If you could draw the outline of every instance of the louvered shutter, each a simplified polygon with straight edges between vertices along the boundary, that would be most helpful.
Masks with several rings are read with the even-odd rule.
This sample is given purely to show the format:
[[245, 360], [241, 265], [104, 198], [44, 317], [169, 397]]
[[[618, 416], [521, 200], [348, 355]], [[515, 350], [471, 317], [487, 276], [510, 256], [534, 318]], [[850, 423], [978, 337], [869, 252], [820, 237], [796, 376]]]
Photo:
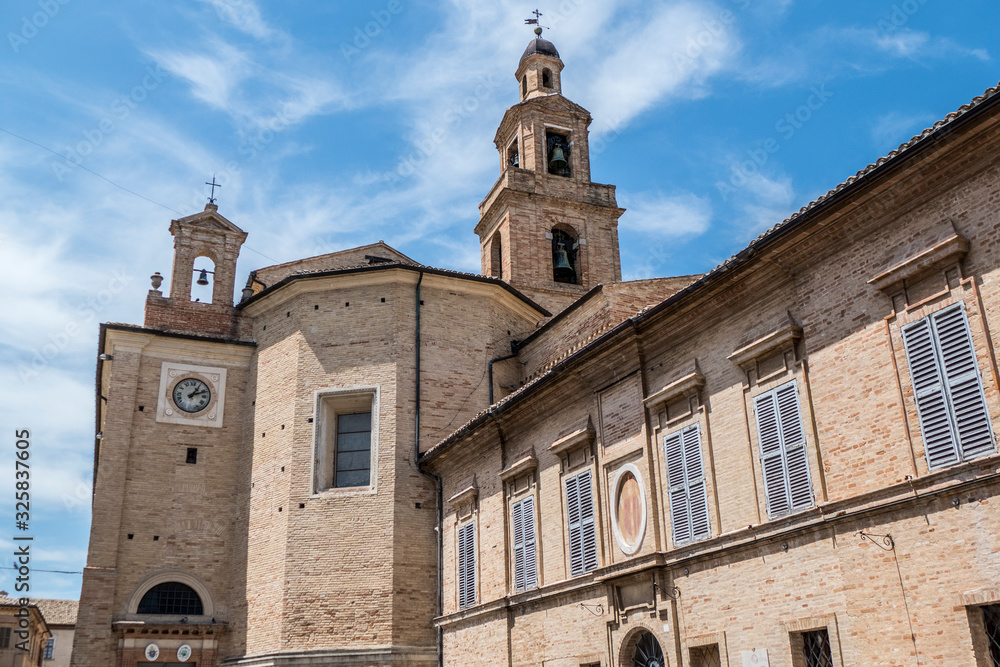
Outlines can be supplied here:
[[939, 468], [995, 451], [994, 438], [980, 378], [979, 371], [967, 318], [961, 303], [903, 327], [903, 337], [929, 469]]
[[686, 482], [684, 472], [684, 452], [682, 432], [678, 431], [665, 437], [664, 444], [667, 471], [668, 495], [674, 544], [683, 544], [692, 540], [691, 520], [690, 516]]
[[710, 536], [711, 530], [708, 513], [706, 480], [704, 472], [699, 425], [693, 425], [683, 430], [682, 435], [684, 451], [685, 473], [688, 490], [688, 502], [690, 510], [692, 539], [699, 540]]
[[802, 424], [795, 381], [755, 397], [755, 410], [768, 515], [774, 518], [811, 506], [813, 499], [804, 429]]
[[589, 571], [597, 568], [597, 552], [596, 535], [591, 475], [588, 471], [578, 476], [579, 486], [580, 509], [584, 571]]
[[513, 509], [514, 537], [514, 569], [515, 591], [519, 592], [537, 587], [537, 570], [534, 521], [533, 496], [529, 496], [514, 504]]
[[473, 521], [460, 527], [458, 535], [458, 587], [459, 607], [463, 608], [473, 605], [475, 601], [475, 580], [476, 576], [475, 559], [475, 525]]
[[597, 564], [596, 538], [593, 501], [590, 470], [566, 480], [567, 512], [569, 527], [570, 567], [571, 575], [575, 576], [596, 568]]
[[674, 544], [680, 545], [709, 536], [711, 531], [709, 522], [705, 479], [701, 447], [699, 426], [696, 424], [664, 437], [664, 446], [667, 469], [668, 493]]

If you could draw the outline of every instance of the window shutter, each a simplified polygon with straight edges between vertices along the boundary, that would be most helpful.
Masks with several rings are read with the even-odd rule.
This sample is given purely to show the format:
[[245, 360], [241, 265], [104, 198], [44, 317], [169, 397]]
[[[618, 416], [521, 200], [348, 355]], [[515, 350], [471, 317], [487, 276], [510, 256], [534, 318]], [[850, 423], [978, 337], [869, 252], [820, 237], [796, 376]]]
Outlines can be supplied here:
[[790, 507], [784, 473], [784, 459], [781, 447], [776, 403], [774, 394], [770, 392], [756, 397], [755, 406], [763, 476], [768, 514], [773, 517], [787, 513]]
[[690, 509], [692, 538], [696, 540], [703, 539], [710, 536], [711, 532], [708, 512], [706, 483], [702, 455], [699, 426], [696, 424], [683, 430], [682, 435], [684, 449], [685, 471], [688, 488], [688, 501]]
[[461, 527], [458, 534], [458, 587], [459, 607], [463, 608], [473, 605], [475, 601], [475, 525], [473, 521]]
[[534, 521], [533, 496], [529, 496], [514, 504], [513, 511], [514, 533], [514, 575], [516, 592], [537, 588], [537, 570]]
[[583, 559], [585, 571], [589, 571], [597, 568], [597, 556], [596, 533], [594, 517], [593, 495], [590, 472], [588, 471], [578, 476], [579, 488]]
[[957, 445], [952, 426], [934, 341], [930, 318], [925, 318], [903, 328], [903, 338], [918, 414], [919, 422], [929, 468], [934, 469], [958, 462]]
[[958, 444], [963, 460], [986, 454], [994, 450], [992, 427], [986, 405], [973, 343], [966, 315], [960, 303], [959, 306], [940, 311], [931, 316], [936, 337], [939, 343], [943, 372], [953, 412]]
[[567, 507], [569, 528], [570, 564], [571, 575], [575, 576], [597, 568], [596, 538], [591, 480], [590, 470], [566, 480]]
[[796, 385], [794, 381], [755, 398], [755, 408], [768, 515], [775, 518], [813, 505], [813, 497], [804, 430], [801, 418]]
[[932, 470], [995, 451], [994, 437], [982, 387], [974, 346], [963, 304], [957, 304], [904, 327], [902, 332], [928, 465]]
[[682, 432], [678, 431], [665, 437], [664, 444], [667, 471], [668, 495], [674, 544], [681, 544], [691, 541], [692, 533], [686, 482], [684, 472], [684, 452]]

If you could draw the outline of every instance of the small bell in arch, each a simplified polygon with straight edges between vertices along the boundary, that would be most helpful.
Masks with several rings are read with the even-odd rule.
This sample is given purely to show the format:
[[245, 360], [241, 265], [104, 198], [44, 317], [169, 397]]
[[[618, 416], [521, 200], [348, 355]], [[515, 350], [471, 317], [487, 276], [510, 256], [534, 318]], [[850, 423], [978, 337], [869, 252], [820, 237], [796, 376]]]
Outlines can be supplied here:
[[569, 165], [565, 157], [564, 152], [561, 146], [556, 145], [553, 150], [549, 162], [549, 170], [553, 172], [564, 170]]
[[556, 282], [571, 283], [575, 283], [575, 271], [569, 260], [568, 253], [563, 243], [559, 243], [554, 258], [554, 278]]
[[207, 275], [207, 270], [202, 269], [200, 273], [199, 277], [196, 282], [196, 284], [203, 286], [209, 285], [209, 281]]

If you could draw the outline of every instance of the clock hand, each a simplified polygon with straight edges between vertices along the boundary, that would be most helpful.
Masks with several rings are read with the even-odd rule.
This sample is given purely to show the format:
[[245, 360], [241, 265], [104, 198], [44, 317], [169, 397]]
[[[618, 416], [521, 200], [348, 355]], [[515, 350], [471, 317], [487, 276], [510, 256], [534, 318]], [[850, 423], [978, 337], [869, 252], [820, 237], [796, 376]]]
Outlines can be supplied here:
[[190, 394], [188, 394], [188, 399], [190, 399], [197, 395], [207, 393], [207, 389], [203, 389], [203, 390], [196, 391]]

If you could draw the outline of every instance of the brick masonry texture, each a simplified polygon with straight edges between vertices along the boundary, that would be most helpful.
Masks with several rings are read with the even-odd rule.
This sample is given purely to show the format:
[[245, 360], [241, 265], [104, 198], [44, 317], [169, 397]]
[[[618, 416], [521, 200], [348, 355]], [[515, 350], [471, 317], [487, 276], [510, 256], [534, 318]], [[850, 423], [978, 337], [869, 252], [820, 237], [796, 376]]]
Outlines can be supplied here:
[[[954, 304], [964, 303], [993, 431], [1000, 425], [1000, 380], [993, 332], [1000, 328], [1000, 157], [1000, 114], [993, 103], [853, 187], [798, 217], [710, 275], [621, 282], [614, 187], [590, 182], [587, 111], [560, 96], [562, 61], [534, 52], [519, 65], [528, 93], [505, 114], [495, 139], [503, 172], [480, 206], [481, 269], [547, 308], [547, 314], [498, 282], [426, 269], [381, 243], [256, 270], [239, 305], [229, 303], [243, 232], [213, 207], [171, 223], [176, 255], [169, 296], [150, 291], [144, 327], [104, 325], [98, 383], [100, 429], [91, 538], [71, 664], [89, 667], [139, 664], [146, 644], [159, 643], [166, 657], [187, 642], [198, 666], [425, 665], [631, 665], [634, 646], [648, 632], [661, 644], [668, 666], [692, 666], [697, 648], [716, 645], [723, 663], [735, 667], [754, 649], [765, 651], [772, 667], [801, 667], [803, 631], [826, 630], [834, 665], [989, 665], [981, 605], [1000, 604], [1000, 455], [993, 453], [941, 469], [928, 469], [901, 327]], [[813, 501], [797, 513], [769, 518], [754, 408], [756, 396], [794, 381]], [[325, 410], [344, 396], [372, 396], [371, 485], [323, 489]], [[711, 536], [695, 543], [674, 542], [663, 437], [698, 425]], [[226, 370], [223, 426], [157, 421], [164, 362]], [[574, 577], [571, 570], [565, 481], [587, 471], [592, 481], [597, 568]], [[533, 496], [538, 588], [515, 592], [511, 506]], [[164, 580], [186, 582], [203, 597], [203, 617], [144, 616], [135, 609], [145, 590]], [[638, 543], [622, 544], [613, 526], [620, 475], [628, 469], [641, 483], [644, 521]], [[474, 521], [475, 598], [459, 608], [457, 531]], [[564, 230], [577, 240], [576, 285], [554, 282], [550, 232]], [[544, 134], [552, 125], [572, 134], [571, 177], [547, 174]], [[192, 262], [203, 255], [215, 261], [216, 295], [211, 304], [190, 302]], [[540, 89], [544, 68], [554, 73], [552, 92]], [[517, 144], [519, 167], [507, 163], [508, 148]], [[198, 463], [185, 463], [187, 448], [198, 447]]]

